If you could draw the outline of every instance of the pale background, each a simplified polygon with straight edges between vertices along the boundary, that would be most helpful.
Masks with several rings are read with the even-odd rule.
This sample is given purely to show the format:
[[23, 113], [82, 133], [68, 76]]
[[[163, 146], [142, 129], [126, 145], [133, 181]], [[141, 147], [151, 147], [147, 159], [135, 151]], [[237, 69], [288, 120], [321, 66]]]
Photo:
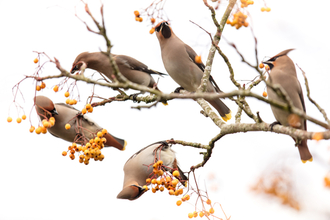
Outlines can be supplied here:
[[[170, 219], [186, 219], [188, 213], [194, 211], [194, 199], [177, 208], [176, 203], [177, 198], [168, 196], [167, 192], [153, 194], [149, 191], [136, 201], [117, 200], [116, 196], [122, 189], [123, 173], [122, 168], [127, 159], [138, 150], [154, 142], [171, 138], [205, 144], [220, 131], [210, 120], [201, 115], [199, 105], [192, 100], [173, 100], [166, 107], [160, 104], [155, 108], [138, 111], [129, 108], [138, 104], [130, 102], [119, 102], [96, 108], [90, 116], [113, 135], [128, 140], [127, 150], [123, 152], [110, 148], [104, 150], [105, 158], [103, 162], [92, 162], [87, 166], [60, 155], [70, 144], [49, 134], [43, 135], [29, 134], [30, 120], [23, 121], [19, 126], [16, 121], [18, 114], [12, 100], [11, 88], [25, 76], [33, 74], [36, 66], [32, 61], [37, 55], [31, 51], [41, 51], [60, 60], [62, 66], [69, 71], [75, 57], [81, 52], [105, 49], [104, 39], [88, 32], [85, 27], [74, 15], [74, 6], [82, 19], [89, 20], [80, 1], [47, 1], [43, 0], [17, 1], [0, 1], [1, 38], [0, 42], [1, 83], [1, 124], [2, 136], [0, 167], [0, 220], [31, 219], [35, 220], [68, 219], [148, 219], [153, 220]], [[314, 163], [302, 164], [291, 137], [272, 133], [251, 132], [226, 136], [216, 143], [214, 153], [205, 167], [196, 171], [200, 186], [207, 189], [212, 201], [221, 203], [227, 215], [234, 219], [330, 219], [330, 190], [323, 187], [323, 179], [329, 169], [329, 141], [308, 141], [310, 150], [314, 157]], [[328, 112], [330, 112], [329, 96], [329, 35], [327, 16], [330, 3], [326, 1], [267, 0], [271, 13], [260, 12], [263, 2], [255, 0], [255, 5], [248, 7], [253, 19], [254, 30], [259, 42], [259, 60], [265, 59], [289, 48], [296, 48], [289, 55], [307, 74], [314, 99]], [[159, 44], [155, 34], [149, 35], [149, 22], [137, 23], [132, 12], [147, 7], [152, 0], [129, 1], [104, 1], [105, 21], [108, 35], [114, 45], [113, 53], [129, 55], [145, 63], [151, 68], [165, 73], [161, 58]], [[209, 36], [188, 20], [198, 23], [213, 34], [215, 30], [210, 17], [210, 12], [201, 1], [168, 0], [165, 7], [175, 34], [202, 55], [204, 63], [210, 45]], [[268, 172], [286, 163], [291, 169], [296, 197], [300, 203], [301, 212], [282, 205], [279, 200], [253, 192], [249, 189], [263, 172]], [[248, 28], [241, 28], [238, 32], [234, 27], [226, 26], [223, 36], [235, 43], [248, 60], [253, 62], [254, 44]], [[220, 46], [232, 63], [237, 79], [252, 79], [257, 73], [242, 63], [235, 51], [222, 40]], [[235, 88], [229, 78], [227, 67], [220, 56], [216, 54], [212, 74], [220, 88], [227, 93]], [[175, 145], [174, 149], [183, 170], [188, 171], [191, 166], [201, 162], [202, 158], [196, 149]], [[19, 97], [18, 103], [22, 105], [29, 119], [34, 92], [34, 82], [27, 80], [19, 87], [24, 94], [25, 102]], [[252, 112], [260, 111], [262, 119], [269, 123], [275, 120], [268, 105], [249, 98]], [[60, 81], [46, 81], [47, 88], [38, 94], [49, 96], [56, 102], [65, 102], [64, 91], [55, 94], [50, 87]], [[167, 93], [173, 91], [178, 85], [168, 76], [160, 79], [159, 88]], [[81, 100], [76, 107], [81, 110], [92, 87], [83, 83], [78, 83]], [[322, 120], [322, 115], [304, 96], [308, 114]], [[46, 64], [42, 75], [59, 74], [54, 64]], [[98, 87], [95, 92], [107, 98], [116, 95], [114, 91]], [[100, 1], [89, 1], [91, 11], [98, 18]], [[234, 103], [226, 98], [225, 102], [235, 115], [237, 108]], [[321, 127], [308, 123], [308, 131], [323, 131]], [[219, 20], [227, 4], [224, 0], [216, 16]], [[262, 82], [254, 91], [260, 95], [264, 90], [265, 86]], [[33, 108], [31, 122], [36, 127], [38, 120]], [[306, 94], [302, 75], [298, 69], [298, 77]], [[219, 217], [223, 217], [218, 204], [214, 209]], [[8, 115], [14, 118], [12, 123], [5, 122]], [[253, 122], [244, 115], [242, 122]]]

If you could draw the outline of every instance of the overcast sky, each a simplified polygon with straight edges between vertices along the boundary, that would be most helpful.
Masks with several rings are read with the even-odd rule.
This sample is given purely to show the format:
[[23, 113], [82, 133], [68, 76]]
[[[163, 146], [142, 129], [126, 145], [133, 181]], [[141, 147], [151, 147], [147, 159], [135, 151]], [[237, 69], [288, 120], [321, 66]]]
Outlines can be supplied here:
[[[175, 203], [178, 198], [169, 196], [167, 192], [153, 194], [149, 191], [136, 201], [117, 200], [116, 196], [122, 188], [124, 174], [122, 168], [127, 159], [138, 150], [154, 142], [171, 138], [206, 144], [220, 131], [212, 121], [200, 114], [201, 107], [193, 100], [172, 100], [167, 107], [160, 104], [150, 109], [136, 110], [130, 109], [137, 103], [119, 102], [96, 108], [89, 116], [115, 136], [125, 139], [128, 143], [126, 151], [122, 152], [112, 148], [103, 149], [105, 159], [101, 162], [92, 162], [87, 166], [60, 155], [70, 144], [49, 134], [43, 135], [29, 134], [30, 118], [33, 125], [37, 127], [38, 119], [33, 107], [34, 85], [33, 80], [26, 80], [19, 86], [24, 96], [18, 95], [17, 103], [23, 106], [28, 119], [20, 124], [16, 124], [16, 118], [22, 115], [13, 104], [12, 87], [27, 75], [33, 75], [36, 65], [32, 62], [37, 55], [31, 51], [46, 52], [51, 58], [56, 57], [65, 69], [69, 71], [76, 56], [83, 51], [95, 52], [106, 48], [103, 38], [87, 31], [85, 27], [74, 15], [75, 7], [80, 17], [94, 27], [85, 14], [83, 4], [79, 1], [51, 0], [9, 1], [0, 0], [1, 39], [0, 44], [0, 59], [2, 76], [0, 93], [3, 98], [1, 110], [2, 138], [0, 168], [0, 220], [112, 219], [136, 219], [159, 220], [171, 218], [176, 219], [186, 219], [189, 212], [193, 212], [195, 197], [178, 208]], [[315, 162], [302, 164], [292, 138], [274, 133], [251, 132], [226, 136], [217, 142], [213, 155], [207, 164], [196, 172], [200, 187], [207, 190], [212, 201], [221, 203], [227, 215], [233, 219], [315, 219], [324, 220], [330, 218], [330, 190], [323, 187], [323, 178], [330, 169], [329, 162], [330, 158], [329, 141], [307, 141]], [[267, 4], [271, 9], [270, 13], [260, 12], [264, 1], [255, 1], [255, 5], [248, 7], [252, 18], [247, 21], [252, 24], [258, 40], [259, 59], [263, 60], [289, 48], [296, 48], [288, 55], [307, 73], [312, 97], [330, 114], [329, 93], [329, 35], [327, 16], [330, 3], [326, 1], [266, 0]], [[155, 34], [149, 35], [150, 23], [146, 22], [139, 23], [135, 21], [133, 11], [148, 7], [152, 0], [128, 1], [104, 1], [105, 22], [108, 35], [113, 45], [113, 53], [132, 56], [156, 70], [166, 72], [162, 62], [159, 44]], [[165, 9], [175, 34], [200, 54], [205, 63], [210, 45], [209, 36], [188, 20], [194, 21], [213, 34], [215, 30], [208, 10], [201, 0], [168, 0]], [[293, 187], [293, 192], [300, 204], [300, 212], [282, 205], [280, 201], [249, 190], [261, 174], [289, 166]], [[249, 28], [236, 29], [226, 25], [223, 35], [227, 40], [235, 43], [247, 60], [253, 63], [254, 45]], [[258, 74], [242, 62], [235, 51], [222, 40], [220, 46], [231, 62], [238, 80], [251, 80]], [[228, 69], [220, 56], [216, 54], [212, 74], [222, 91], [229, 92], [235, 89], [229, 78]], [[197, 149], [175, 145], [175, 150], [182, 169], [187, 172], [191, 166], [202, 162], [202, 157]], [[268, 123], [275, 121], [269, 106], [252, 99], [248, 99], [253, 112], [259, 111], [262, 119]], [[37, 94], [48, 96], [55, 102], [65, 102], [64, 90], [55, 94], [51, 88], [60, 80], [45, 81], [47, 88]], [[322, 115], [307, 99], [301, 70], [296, 70], [304, 91], [307, 113], [323, 121]], [[81, 110], [90, 94], [93, 86], [78, 82], [80, 101], [75, 107]], [[165, 92], [172, 92], [178, 85], [168, 76], [159, 80], [159, 89]], [[105, 97], [115, 96], [117, 92], [96, 86], [95, 94]], [[60, 73], [53, 64], [45, 64], [42, 76]], [[89, 1], [91, 12], [99, 19], [99, 1]], [[238, 106], [226, 98], [225, 102], [235, 115]], [[223, 1], [217, 13], [219, 21], [227, 5], [227, 1]], [[308, 131], [323, 131], [321, 127], [308, 122]], [[261, 83], [253, 91], [261, 95], [265, 85]], [[218, 217], [224, 217], [218, 205], [214, 207]], [[241, 122], [253, 122], [244, 115]], [[14, 119], [10, 124], [5, 121], [9, 115]], [[87, 71], [87, 76], [95, 71]], [[233, 118], [227, 123], [235, 123]], [[45, 62], [46, 58], [42, 57], [41, 62]]]

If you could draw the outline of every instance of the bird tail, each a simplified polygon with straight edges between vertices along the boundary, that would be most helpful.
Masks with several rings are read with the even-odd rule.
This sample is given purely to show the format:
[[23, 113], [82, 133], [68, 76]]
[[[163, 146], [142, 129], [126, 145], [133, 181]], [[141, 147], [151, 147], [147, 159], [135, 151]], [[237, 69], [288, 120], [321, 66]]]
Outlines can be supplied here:
[[107, 141], [105, 142], [105, 146], [109, 147], [111, 146], [123, 151], [124, 151], [127, 144], [128, 143], [124, 140], [111, 135], [111, 134], [108, 133], [103, 136], [105, 137]]
[[142, 187], [135, 185], [131, 185], [124, 188], [123, 189], [117, 196], [118, 199], [123, 199], [134, 200], [138, 198], [147, 191]]
[[219, 99], [215, 99], [211, 100], [207, 100], [219, 113], [224, 121], [226, 121], [230, 120], [232, 116], [231, 115], [231, 110]]
[[303, 139], [299, 145], [298, 146], [300, 156], [303, 163], [306, 163], [308, 161], [312, 162], [313, 160], [313, 158], [308, 148], [307, 143], [307, 139]]

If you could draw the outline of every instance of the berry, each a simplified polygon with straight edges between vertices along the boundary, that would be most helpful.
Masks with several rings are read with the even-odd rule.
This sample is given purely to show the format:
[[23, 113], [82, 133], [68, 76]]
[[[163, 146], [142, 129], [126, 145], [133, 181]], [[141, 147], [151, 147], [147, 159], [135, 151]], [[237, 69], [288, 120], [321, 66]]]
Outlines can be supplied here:
[[137, 11], [134, 11], [134, 15], [137, 17], [141, 16], [140, 15], [139, 11], [135, 10]]
[[211, 200], [209, 199], [205, 202], [209, 205], [211, 204]]
[[260, 69], [264, 68], [264, 64], [262, 63], [260, 63], [259, 66], [259, 68], [262, 68]]
[[152, 18], [150, 19], [152, 24], [154, 24], [156, 20], [154, 19], [156, 18]]
[[180, 175], [179, 171], [175, 170], [173, 173], [173, 176], [176, 177], [180, 176]]
[[70, 104], [71, 99], [70, 101], [70, 99], [66, 99], [66, 104]]
[[188, 213], [188, 218], [193, 218], [193, 213]]
[[70, 93], [67, 91], [66, 93], [65, 91], [65, 95], [64, 93], [65, 97], [69, 97]]
[[45, 134], [47, 133], [47, 129], [45, 127], [41, 127], [41, 131], [44, 135]]
[[37, 59], [39, 58], [35, 58], [34, 61], [34, 63], [38, 63], [39, 60]]
[[74, 105], [74, 100], [70, 100], [69, 103], [69, 105]]
[[35, 130], [36, 134], [40, 134], [42, 130], [40, 126]]
[[200, 212], [199, 215], [201, 218], [205, 215], [204, 214], [203, 212]]
[[29, 130], [31, 134], [35, 129], [35, 127], [33, 126], [31, 126]]
[[264, 91], [262, 95], [264, 96], [262, 97], [267, 97], [268, 93], [267, 95], [267, 92]]
[[103, 135], [103, 133], [101, 132], [97, 132], [97, 137], [101, 138]]
[[65, 127], [65, 129], [69, 130], [71, 127], [71, 125], [70, 124], [66, 124]]
[[22, 119], [20, 118], [18, 118], [16, 119], [17, 123], [21, 123]]
[[88, 110], [88, 112], [92, 113], [93, 111], [93, 107], [90, 107]]
[[10, 117], [8, 117], [7, 120], [7, 122], [12, 122], [12, 118]]
[[86, 114], [87, 112], [87, 111], [84, 107], [81, 112], [82, 114]]
[[55, 85], [53, 89], [54, 92], [58, 92], [59, 87], [56, 85]]
[[85, 110], [89, 110], [91, 108], [91, 104], [86, 104], [85, 108], [87, 109]]
[[146, 181], [147, 184], [150, 184], [151, 180], [150, 178], [147, 178]]
[[66, 150], [65, 152], [64, 150], [62, 153], [63, 156], [66, 156], [67, 154]]
[[149, 32], [151, 34], [153, 34], [155, 32], [155, 28], [151, 28]]
[[194, 211], [193, 213], [193, 217], [196, 218], [198, 216], [198, 212]]
[[38, 91], [42, 90], [41, 89], [41, 88], [38, 84], [36, 87], [37, 92]]
[[46, 85], [43, 81], [40, 86], [42, 90], [43, 89], [47, 86]]
[[140, 16], [138, 21], [141, 22], [143, 21], [143, 18], [141, 17]]
[[180, 201], [179, 199], [176, 203], [177, 206], [180, 206], [182, 203], [181, 199]]
[[213, 214], [214, 213], [214, 209], [212, 208], [210, 208], [209, 213]]
[[199, 64], [201, 64], [202, 63], [201, 56], [195, 56], [195, 62]]

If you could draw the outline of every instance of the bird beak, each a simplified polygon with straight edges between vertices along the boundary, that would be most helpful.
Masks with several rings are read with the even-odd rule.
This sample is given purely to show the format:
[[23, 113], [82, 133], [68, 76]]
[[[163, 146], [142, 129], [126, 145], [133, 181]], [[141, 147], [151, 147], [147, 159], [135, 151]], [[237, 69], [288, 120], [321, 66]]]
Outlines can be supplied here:
[[58, 113], [55, 108], [51, 111], [51, 114], [55, 115], [53, 114], [58, 115]]
[[77, 66], [76, 64], [75, 67], [74, 65], [70, 71], [71, 74], [75, 73], [78, 69], [76, 68]]

